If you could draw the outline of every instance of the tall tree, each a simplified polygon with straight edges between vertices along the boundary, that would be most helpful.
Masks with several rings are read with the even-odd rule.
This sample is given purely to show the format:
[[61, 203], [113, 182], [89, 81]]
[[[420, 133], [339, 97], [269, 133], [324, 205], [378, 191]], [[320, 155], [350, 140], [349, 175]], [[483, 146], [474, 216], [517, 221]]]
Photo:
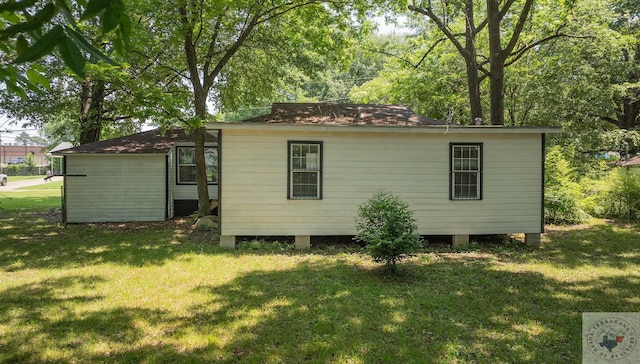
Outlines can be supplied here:
[[[524, 0], [522, 6], [517, 9], [513, 6], [518, 0], [484, 0], [484, 9], [477, 5], [482, 2], [471, 0], [462, 0], [458, 1], [441, 1], [437, 10], [432, 7], [431, 1], [409, 5], [410, 10], [428, 17], [455, 47], [466, 63], [467, 81], [472, 121], [482, 117], [480, 81], [488, 76], [490, 84], [490, 106], [491, 124], [504, 125], [504, 69], [518, 60], [524, 53], [537, 46], [556, 38], [569, 35], [561, 33], [562, 26], [558, 27], [553, 33], [541, 35], [539, 39], [520, 43], [520, 37], [525, 25], [529, 20], [535, 0]], [[488, 55], [482, 51], [477, 40], [479, 33], [486, 29], [488, 44]], [[456, 18], [458, 23], [464, 23], [464, 32], [456, 32], [450, 24], [456, 24]], [[479, 21], [475, 20], [478, 13], [485, 17]], [[509, 34], [508, 40], [503, 43], [503, 34]], [[459, 38], [465, 38], [464, 46]]]
[[176, 73], [187, 85], [192, 94], [192, 110], [182, 120], [194, 129], [195, 155], [199, 208], [199, 215], [210, 215], [204, 156], [205, 122], [210, 119], [210, 106], [223, 110], [272, 94], [279, 88], [279, 83], [290, 80], [289, 67], [311, 70], [321, 63], [322, 59], [340, 57], [346, 34], [352, 30], [348, 26], [358, 14], [350, 11], [354, 5], [360, 6], [360, 15], [364, 14], [364, 8], [371, 5], [364, 1], [353, 2], [312, 0], [277, 0], [271, 1], [255, 0], [216, 1], [210, 0], [182, 0], [174, 4], [154, 3], [150, 9], [153, 25], [164, 27], [165, 35], [170, 38], [169, 44], [182, 44], [181, 59], [184, 67], [174, 66]]
[[[481, 23], [479, 27], [476, 26], [474, 6], [474, 0], [468, 0], [461, 4], [458, 2], [443, 2], [441, 9], [442, 16], [437, 15], [431, 7], [431, 2], [426, 6], [422, 7], [414, 5], [409, 5], [409, 9], [426, 16], [433, 21], [446, 37], [455, 47], [465, 61], [468, 93], [471, 116], [471, 120], [483, 119], [483, 111], [481, 102], [480, 85], [481, 79], [479, 73], [480, 69], [488, 73], [478, 61], [478, 52], [476, 42], [477, 33], [486, 25], [486, 22]], [[461, 11], [464, 19], [464, 32], [460, 34], [453, 31], [450, 26], [450, 13]], [[435, 46], [442, 40], [438, 39], [434, 45]], [[464, 43], [458, 38], [464, 37]]]
[[640, 126], [640, 4], [638, 1], [626, 0], [615, 0], [612, 5], [614, 15], [611, 27], [625, 37], [625, 45], [622, 50], [620, 57], [622, 62], [626, 65], [626, 75], [620, 79], [616, 80], [619, 86], [619, 100], [617, 105], [616, 116], [611, 122], [623, 129], [632, 129]]

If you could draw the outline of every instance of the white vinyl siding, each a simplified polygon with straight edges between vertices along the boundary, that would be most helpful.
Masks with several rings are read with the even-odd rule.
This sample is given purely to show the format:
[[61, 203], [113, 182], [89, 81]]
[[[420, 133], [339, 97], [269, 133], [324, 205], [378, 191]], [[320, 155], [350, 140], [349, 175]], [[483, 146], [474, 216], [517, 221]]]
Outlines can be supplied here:
[[67, 223], [85, 222], [159, 221], [165, 220], [167, 204], [166, 155], [162, 154], [144, 155], [123, 155], [70, 155], [66, 156], [65, 205]]
[[[223, 157], [221, 161], [221, 235], [353, 235], [357, 207], [378, 191], [383, 190], [396, 194], [408, 203], [417, 220], [420, 233], [426, 235], [526, 233], [541, 233], [542, 189], [542, 146], [540, 134], [475, 134], [450, 132], [439, 134], [345, 132], [292, 130], [288, 131], [225, 129], [222, 133]], [[322, 200], [289, 200], [287, 196], [287, 144], [289, 140], [322, 141]], [[482, 199], [469, 204], [450, 200], [450, 143], [477, 144], [482, 142], [483, 176]]]

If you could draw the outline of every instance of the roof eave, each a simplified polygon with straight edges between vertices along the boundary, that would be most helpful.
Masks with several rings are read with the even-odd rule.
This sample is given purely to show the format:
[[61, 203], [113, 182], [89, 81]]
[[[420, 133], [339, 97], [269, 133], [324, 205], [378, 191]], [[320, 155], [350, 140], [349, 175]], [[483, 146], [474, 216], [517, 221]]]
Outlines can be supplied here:
[[234, 123], [226, 122], [215, 122], [211, 123], [207, 123], [207, 129], [212, 130], [256, 130], [295, 131], [306, 130], [336, 132], [359, 132], [382, 133], [413, 133], [436, 134], [440, 133], [445, 134], [545, 134], [562, 133], [562, 127], [541, 127], [525, 126], [519, 127], [487, 125], [478, 126], [448, 125], [411, 126], [369, 125], [342, 125], [308, 124], [275, 123], [271, 122], [255, 123], [239, 122]]

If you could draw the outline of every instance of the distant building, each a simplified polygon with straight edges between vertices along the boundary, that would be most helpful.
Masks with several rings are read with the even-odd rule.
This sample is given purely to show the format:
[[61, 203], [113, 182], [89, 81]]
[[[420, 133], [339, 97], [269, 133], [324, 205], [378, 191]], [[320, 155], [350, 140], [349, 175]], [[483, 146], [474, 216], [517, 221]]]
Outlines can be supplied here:
[[11, 159], [20, 158], [25, 158], [29, 154], [33, 154], [35, 158], [36, 165], [44, 165], [48, 164], [46, 156], [42, 151], [47, 147], [41, 146], [8, 145], [2, 144], [0, 147], [0, 163], [3, 165], [7, 165]]

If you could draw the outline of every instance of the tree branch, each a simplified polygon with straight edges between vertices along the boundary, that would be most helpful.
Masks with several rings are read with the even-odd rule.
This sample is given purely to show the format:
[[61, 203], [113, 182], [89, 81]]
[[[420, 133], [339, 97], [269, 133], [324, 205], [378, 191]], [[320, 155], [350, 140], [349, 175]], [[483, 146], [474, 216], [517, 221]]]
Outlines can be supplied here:
[[446, 38], [441, 38], [434, 42], [424, 55], [422, 57], [419, 62], [415, 65], [413, 66], [415, 70], [416, 69], [423, 63], [426, 58], [435, 48], [438, 44], [446, 40]]
[[[504, 60], [509, 56], [515, 47], [522, 31], [527, 20], [530, 11], [533, 4], [534, 0], [526, 0], [526, 1], [521, 12], [517, 23], [515, 27], [510, 40], [508, 44], [500, 53], [500, 58]], [[499, 13], [502, 14], [502, 11]]]
[[467, 51], [463, 45], [459, 42], [455, 35], [450, 30], [442, 21], [441, 19], [437, 17], [429, 7], [424, 9], [415, 7], [414, 5], [409, 5], [408, 9], [426, 16], [430, 18], [438, 27], [453, 44], [459, 52], [465, 58], [469, 56]]
[[[213, 70], [204, 75], [203, 85], [205, 89], [207, 89], [212, 86], [217, 76], [228, 62], [244, 43], [248, 38], [255, 27], [277, 17], [301, 7], [321, 2], [318, 0], [309, 0], [299, 3], [289, 2], [272, 7], [254, 15], [253, 17], [247, 16], [248, 21], [245, 24], [240, 34], [233, 44], [227, 49], [217, 63]], [[252, 8], [260, 2], [258, 1], [252, 5]], [[250, 14], [251, 10], [247, 13]]]
[[[510, 8], [515, 2], [517, 0], [508, 0], [500, 11], [499, 14], [499, 18], [502, 20]], [[485, 18], [478, 26], [475, 31], [474, 36], [476, 35], [487, 25], [488, 19]]]
[[203, 68], [203, 72], [206, 76], [209, 72], [209, 69], [213, 58], [215, 54], [215, 46], [218, 39], [219, 33], [222, 25], [222, 21], [224, 16], [227, 12], [229, 8], [229, 5], [227, 5], [222, 13], [216, 20], [214, 27], [214, 31], [211, 37], [206, 57], [205, 58], [205, 63]]
[[131, 119], [133, 117], [130, 115], [125, 115], [123, 116], [106, 117], [103, 117], [103, 121], [115, 122], [123, 120]]
[[185, 36], [184, 39], [184, 45], [189, 74], [189, 78], [193, 86], [194, 87], [203, 87], [199, 77], [197, 63], [197, 55], [194, 42], [193, 41], [193, 25], [188, 16], [186, 5], [179, 6], [179, 11], [181, 22]]
[[507, 62], [505, 62], [505, 68], [511, 65], [521, 58], [528, 50], [557, 38], [565, 37], [566, 38], [585, 39], [589, 39], [596, 38], [593, 36], [585, 36], [575, 35], [560, 33], [560, 30], [565, 26], [563, 25], [557, 30], [555, 34], [546, 37], [529, 44], [524, 45], [517, 50], [513, 52], [508, 56], [512, 58]]
[[383, 50], [381, 50], [370, 48], [363, 47], [362, 49], [363, 49], [370, 52], [377, 53], [391, 57], [397, 59], [406, 64], [414, 68], [418, 67], [412, 62], [406, 58], [402, 57], [399, 56]]
[[145, 71], [151, 64], [155, 64], [160, 67], [168, 70], [175, 74], [175, 77], [181, 77], [185, 79], [189, 79], [189, 77], [188, 76], [184, 74], [184, 71], [178, 70], [171, 67], [163, 64], [159, 62], [157, 57], [153, 58], [141, 52], [136, 50], [133, 50], [130, 52], [135, 53], [152, 61], [152, 62], [149, 66], [145, 67]]

